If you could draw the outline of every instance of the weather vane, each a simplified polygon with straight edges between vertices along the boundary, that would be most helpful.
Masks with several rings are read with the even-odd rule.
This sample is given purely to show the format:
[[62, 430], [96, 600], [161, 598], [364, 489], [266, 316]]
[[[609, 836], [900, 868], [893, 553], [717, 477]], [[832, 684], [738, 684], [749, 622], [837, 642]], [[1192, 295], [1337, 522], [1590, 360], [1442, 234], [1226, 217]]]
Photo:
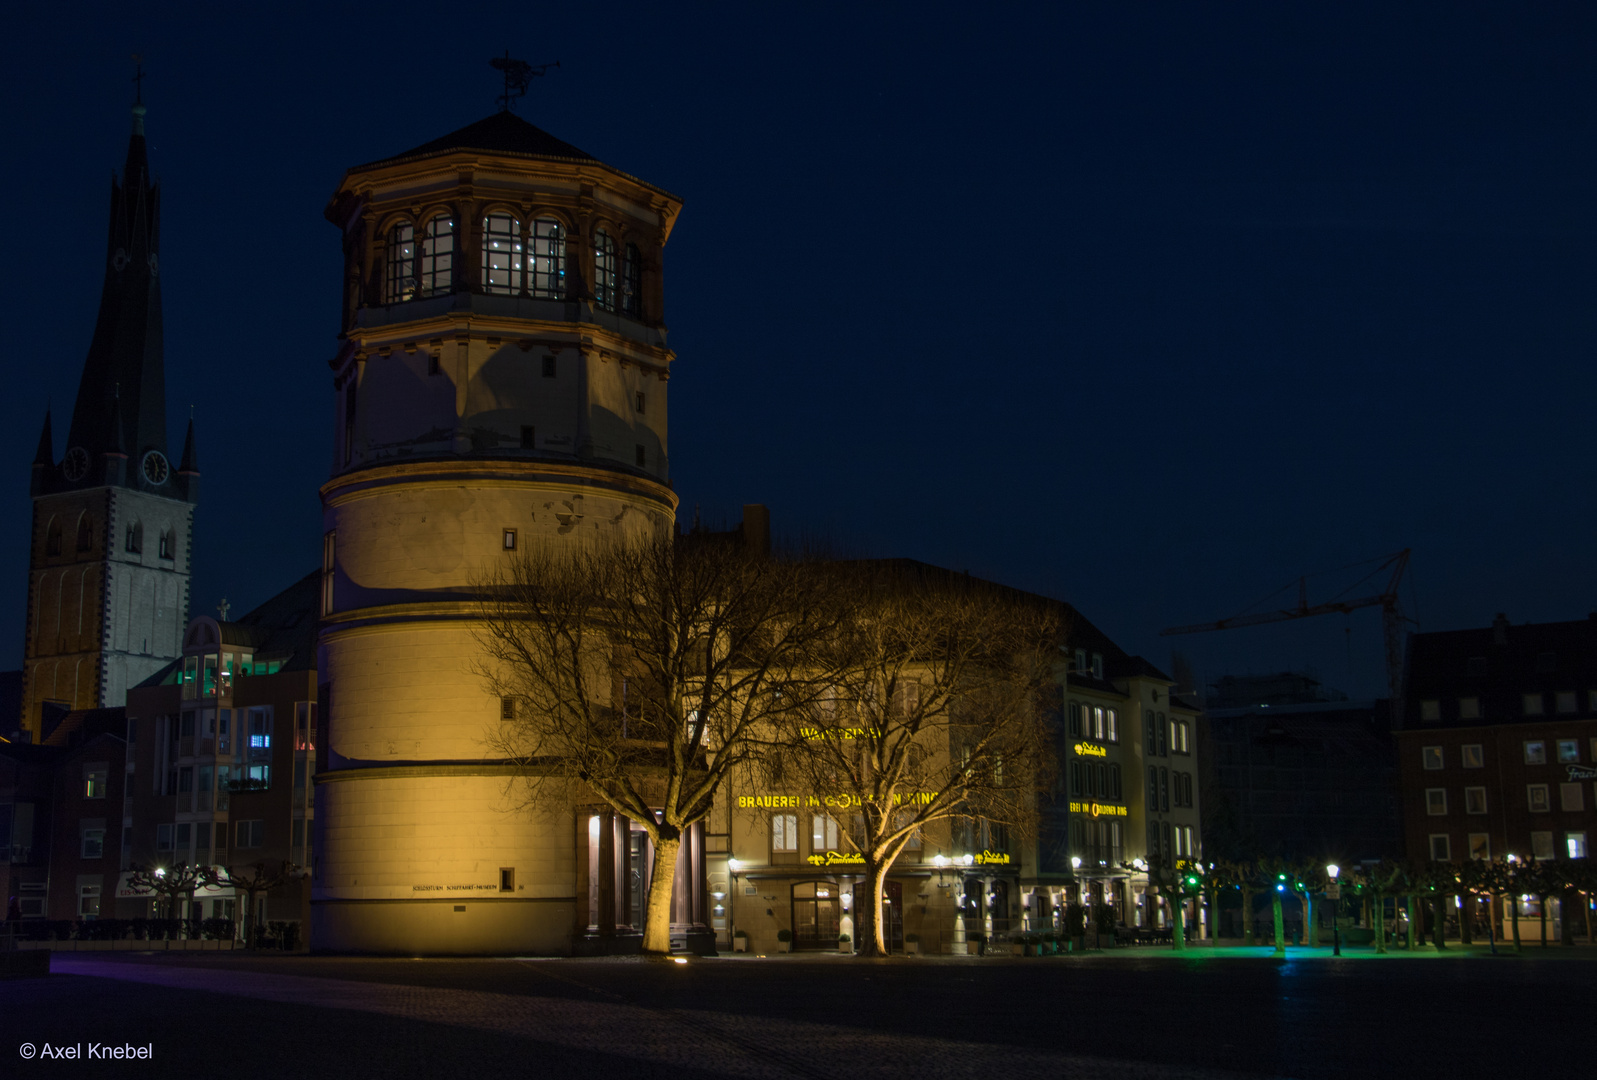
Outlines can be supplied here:
[[136, 73], [132, 80], [135, 84], [136, 88], [136, 104], [142, 104], [142, 79], [146, 76], [142, 69], [142, 54], [132, 54], [132, 58], [135, 62], [136, 66]]
[[490, 59], [490, 65], [504, 74], [504, 90], [497, 100], [501, 107], [501, 111], [511, 111], [514, 101], [524, 96], [527, 92], [531, 79], [544, 76], [550, 67], [559, 68], [559, 61], [538, 65], [532, 65], [524, 61], [510, 57], [507, 50], [503, 57]]

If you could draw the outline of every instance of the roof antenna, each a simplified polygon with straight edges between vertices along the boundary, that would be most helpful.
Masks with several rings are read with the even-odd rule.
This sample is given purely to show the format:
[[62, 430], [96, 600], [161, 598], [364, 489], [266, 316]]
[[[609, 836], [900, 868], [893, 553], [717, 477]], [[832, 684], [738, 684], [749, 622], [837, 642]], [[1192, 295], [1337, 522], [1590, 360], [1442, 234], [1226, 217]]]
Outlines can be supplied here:
[[136, 88], [136, 99], [135, 104], [142, 105], [142, 79], [146, 76], [142, 69], [142, 55], [136, 53], [131, 56], [136, 65], [136, 73], [132, 80], [135, 84]]
[[524, 96], [527, 92], [531, 79], [544, 76], [551, 67], [561, 67], [558, 61], [534, 66], [522, 60], [510, 58], [508, 49], [503, 57], [490, 59], [490, 65], [504, 74], [504, 92], [496, 99], [504, 113], [512, 110], [514, 101]]

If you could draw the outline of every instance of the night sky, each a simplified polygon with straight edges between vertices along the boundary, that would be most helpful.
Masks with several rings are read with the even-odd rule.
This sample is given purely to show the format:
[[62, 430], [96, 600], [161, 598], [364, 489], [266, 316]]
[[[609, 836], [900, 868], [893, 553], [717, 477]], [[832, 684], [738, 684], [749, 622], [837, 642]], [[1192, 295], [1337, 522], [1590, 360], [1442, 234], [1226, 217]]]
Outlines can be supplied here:
[[[163, 188], [162, 266], [171, 457], [193, 405], [203, 477], [195, 540], [194, 610], [210, 612], [225, 594], [237, 615], [316, 567], [319, 556], [318, 486], [328, 475], [341, 256], [338, 233], [321, 214], [344, 169], [416, 146], [495, 111], [494, 54], [562, 63], [518, 109], [546, 131], [686, 199], [665, 258], [672, 347], [671, 466], [683, 518], [734, 524], [742, 502], [767, 502], [778, 534], [817, 536], [854, 551], [919, 558], [1067, 599], [1130, 650], [1166, 667], [1177, 642], [1205, 677], [1306, 666], [1357, 696], [1383, 688], [1378, 610], [1221, 635], [1161, 640], [1160, 627], [1226, 616], [1301, 575], [1413, 547], [1408, 607], [1426, 629], [1578, 618], [1597, 606], [1593, 450], [1597, 205], [1597, 10], [1590, 5], [1113, 4], [991, 8], [969, 5], [448, 5], [203, 6], [144, 16], [125, 6], [19, 6], [4, 17], [4, 242], [0, 294], [7, 357], [1, 450], [9, 508], [0, 523], [0, 667], [20, 664], [25, 613], [29, 468], [46, 402], [55, 406], [58, 457], [99, 300], [109, 177], [126, 153], [133, 52], [144, 54], [151, 162]], [[1342, 589], [1346, 573], [1310, 580], [1311, 601]]]

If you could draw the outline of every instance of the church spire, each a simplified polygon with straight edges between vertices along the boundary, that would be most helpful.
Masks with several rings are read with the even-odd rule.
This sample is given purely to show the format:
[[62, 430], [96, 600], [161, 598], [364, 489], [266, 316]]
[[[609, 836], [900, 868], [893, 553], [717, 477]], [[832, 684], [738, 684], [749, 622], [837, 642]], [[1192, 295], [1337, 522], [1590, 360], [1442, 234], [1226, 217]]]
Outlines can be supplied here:
[[47, 408], [36, 454], [33, 464], [37, 466], [43, 466], [47, 468], [54, 465], [55, 461], [54, 456], [51, 411]]

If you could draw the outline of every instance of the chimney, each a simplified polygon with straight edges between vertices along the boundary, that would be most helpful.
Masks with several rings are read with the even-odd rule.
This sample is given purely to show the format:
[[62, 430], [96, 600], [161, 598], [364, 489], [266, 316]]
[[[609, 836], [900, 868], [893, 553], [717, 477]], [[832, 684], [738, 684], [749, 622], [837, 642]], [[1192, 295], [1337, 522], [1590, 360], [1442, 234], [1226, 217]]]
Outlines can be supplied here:
[[1495, 645], [1503, 646], [1507, 644], [1507, 638], [1509, 623], [1505, 613], [1497, 613], [1492, 625], [1493, 635], [1493, 641]]
[[768, 508], [762, 504], [744, 504], [740, 530], [744, 541], [750, 550], [759, 554], [768, 555], [770, 551], [770, 528]]

